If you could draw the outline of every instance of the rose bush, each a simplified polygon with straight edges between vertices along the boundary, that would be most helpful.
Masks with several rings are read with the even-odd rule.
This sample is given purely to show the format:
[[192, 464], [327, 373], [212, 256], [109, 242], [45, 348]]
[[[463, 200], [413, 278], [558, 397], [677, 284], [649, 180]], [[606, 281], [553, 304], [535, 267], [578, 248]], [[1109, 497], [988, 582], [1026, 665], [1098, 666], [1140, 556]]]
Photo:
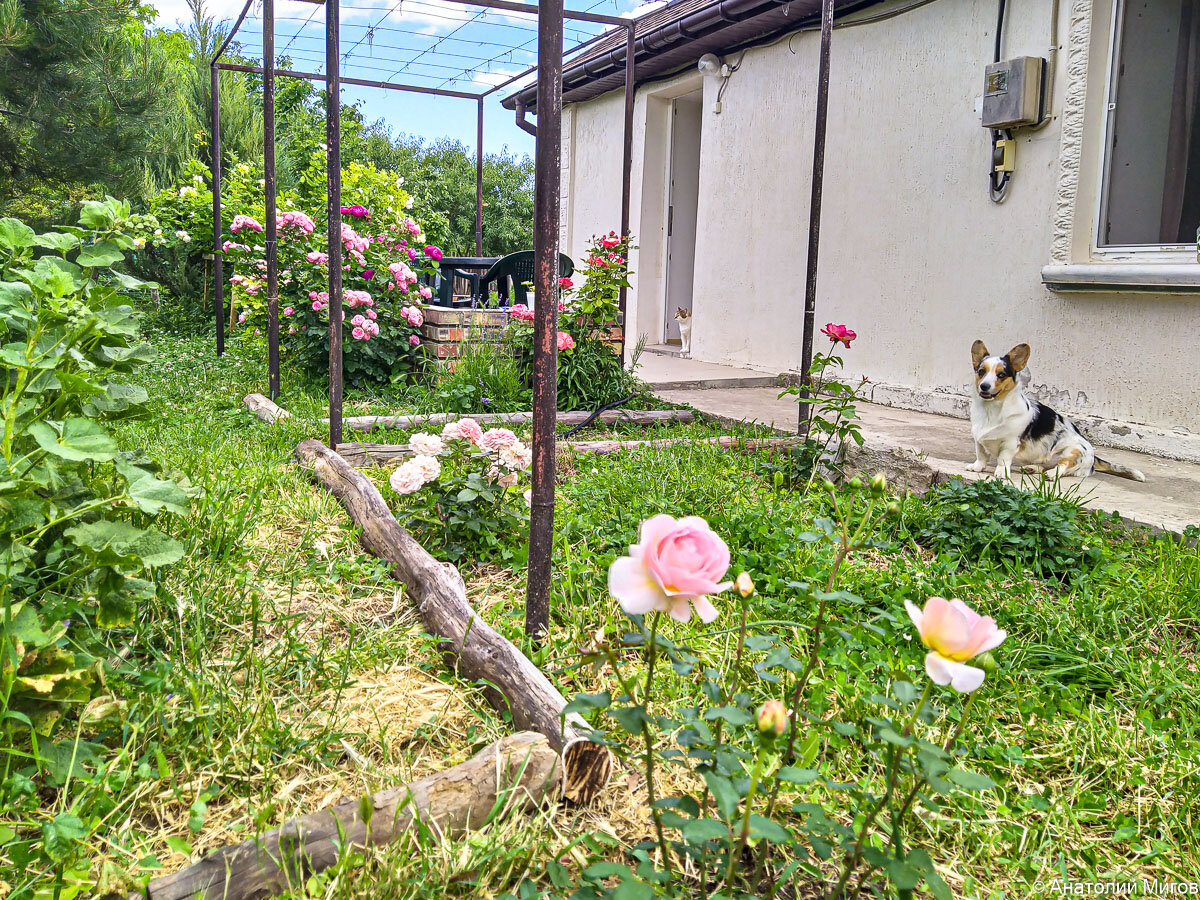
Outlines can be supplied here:
[[474, 419], [461, 419], [446, 424], [440, 435], [419, 432], [409, 436], [408, 444], [415, 455], [392, 472], [388, 482], [394, 492], [405, 498], [410, 508], [405, 512], [405, 521], [424, 546], [453, 561], [469, 554], [475, 560], [495, 560], [517, 563], [526, 557], [525, 546], [513, 539], [527, 530], [529, 515], [528, 491], [522, 492], [532, 461], [532, 450], [507, 428], [492, 428], [484, 431]]

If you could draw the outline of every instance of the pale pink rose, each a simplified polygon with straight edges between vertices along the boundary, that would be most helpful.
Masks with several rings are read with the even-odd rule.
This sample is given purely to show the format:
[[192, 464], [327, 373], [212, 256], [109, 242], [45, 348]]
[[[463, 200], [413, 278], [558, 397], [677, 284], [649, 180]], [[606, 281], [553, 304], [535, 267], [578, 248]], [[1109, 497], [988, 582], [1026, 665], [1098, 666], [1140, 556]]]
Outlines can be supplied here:
[[432, 290], [427, 286], [421, 286], [418, 290], [419, 295], [423, 298], [427, 300], [432, 298]]
[[518, 440], [509, 446], [500, 448], [498, 458], [503, 465], [511, 470], [524, 471], [530, 467], [532, 459], [532, 450]]
[[435, 480], [439, 477], [441, 469], [439, 460], [432, 456], [419, 454], [408, 461], [408, 464], [413, 466], [421, 475], [425, 484]]
[[395, 288], [395, 283], [390, 281], [389, 281], [387, 285], [387, 289], [390, 290], [394, 290]]
[[492, 428], [483, 433], [477, 443], [481, 448], [490, 453], [494, 453], [506, 447], [510, 447], [517, 442], [517, 437], [511, 430], [504, 428]]
[[958, 692], [968, 693], [978, 688], [984, 681], [985, 673], [983, 669], [966, 665], [966, 661], [997, 647], [1006, 639], [1007, 633], [998, 627], [992, 617], [981, 617], [960, 599], [949, 600], [935, 596], [929, 598], [923, 610], [906, 599], [905, 607], [925, 646], [930, 650], [925, 659], [926, 674], [937, 685], [949, 685]]
[[413, 306], [407, 318], [409, 323], [412, 327], [420, 327], [423, 323], [423, 313], [418, 309]]
[[403, 495], [412, 494], [419, 490], [426, 482], [422, 471], [413, 464], [413, 460], [409, 459], [396, 469], [389, 478], [389, 484], [396, 493]]
[[644, 614], [655, 610], [666, 612], [679, 621], [688, 621], [692, 605], [704, 623], [712, 622], [719, 614], [707, 597], [732, 587], [732, 582], [721, 581], [730, 566], [730, 552], [724, 541], [711, 530], [703, 518], [692, 516], [677, 520], [668, 515], [660, 514], [642, 522], [638, 544], [630, 546], [630, 556], [617, 558], [610, 567], [608, 578], [609, 591], [627, 614]]
[[441, 437], [427, 433], [419, 432], [412, 435], [409, 439], [409, 445], [414, 452], [421, 455], [434, 457], [444, 454], [445, 448]]
[[532, 505], [532, 489], [527, 489], [523, 495], [527, 505], [531, 507]]
[[445, 424], [442, 430], [441, 435], [443, 441], [458, 440], [463, 439], [459, 422], [452, 421]]
[[482, 439], [483, 435], [483, 430], [477, 421], [469, 418], [458, 421], [458, 425], [460, 436], [474, 444], [478, 445]]
[[247, 320], [245, 314], [239, 314], [237, 320], [239, 323], [243, 323]]
[[519, 475], [515, 472], [507, 472], [497, 478], [495, 483], [504, 488], [516, 487]]
[[351, 320], [352, 324], [357, 326], [361, 326], [365, 323], [366, 319], [361, 314], [357, 314]]
[[409, 337], [409, 342], [410, 346], [415, 347], [419, 346], [421, 342], [419, 337], [414, 334]]

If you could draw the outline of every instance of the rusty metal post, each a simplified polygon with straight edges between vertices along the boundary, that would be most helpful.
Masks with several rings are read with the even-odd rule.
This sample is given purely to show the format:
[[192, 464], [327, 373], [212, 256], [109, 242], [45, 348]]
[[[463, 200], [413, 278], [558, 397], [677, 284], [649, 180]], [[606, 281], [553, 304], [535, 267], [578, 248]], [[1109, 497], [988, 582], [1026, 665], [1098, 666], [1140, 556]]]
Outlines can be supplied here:
[[476, 175], [475, 245], [477, 257], [482, 257], [482, 251], [483, 229], [482, 225], [483, 197], [484, 147], [484, 100], [480, 96], [477, 107], [477, 150]]
[[811, 414], [811, 404], [802, 402], [810, 396], [811, 379], [808, 373], [812, 363], [817, 290], [817, 276], [827, 127], [831, 45], [834, 10], [834, 0], [823, 0], [814, 135], [814, 142], [809, 217], [809, 225], [801, 371], [801, 387], [798, 417], [798, 433], [806, 434]]
[[219, 98], [219, 70], [214, 62], [211, 68], [211, 181], [212, 199], [214, 306], [216, 337], [216, 352], [219, 357], [225, 353], [225, 334], [223, 292], [223, 233], [221, 191], [221, 154]]
[[563, 16], [563, 0], [543, 0], [538, 7], [538, 123], [535, 150], [535, 228], [534, 233], [535, 277], [533, 411], [533, 461], [531, 519], [525, 619], [526, 634], [538, 640], [549, 632], [549, 604], [554, 525], [555, 435], [557, 396], [557, 309], [559, 261], [559, 241]]
[[[622, 190], [620, 232], [622, 236], [628, 237], [630, 224], [632, 148], [635, 92], [636, 87], [635, 46], [635, 21], [631, 20], [627, 30], [625, 69], [622, 175]], [[621, 328], [621, 341], [620, 345], [621, 359], [625, 357], [627, 326], [627, 287], [623, 286], [619, 290], [619, 324]]]
[[275, 149], [274, 4], [274, 0], [263, 0], [262, 14], [264, 71], [263, 78], [264, 110], [264, 172], [265, 236], [268, 326], [268, 377], [269, 395], [272, 400], [278, 399], [280, 392], [278, 265], [277, 256], [277, 203]]
[[326, 126], [327, 136], [328, 298], [327, 309], [329, 318], [329, 444], [334, 450], [342, 438], [343, 361], [342, 350], [343, 325], [342, 298], [341, 183], [340, 152], [340, 50], [339, 44], [340, 14], [339, 0], [326, 0]]

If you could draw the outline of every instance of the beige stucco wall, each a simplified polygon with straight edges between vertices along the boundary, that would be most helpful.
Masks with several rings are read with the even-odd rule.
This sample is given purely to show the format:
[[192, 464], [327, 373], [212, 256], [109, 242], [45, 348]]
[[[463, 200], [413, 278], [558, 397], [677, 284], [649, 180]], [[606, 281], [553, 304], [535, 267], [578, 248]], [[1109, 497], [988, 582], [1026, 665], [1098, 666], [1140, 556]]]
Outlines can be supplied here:
[[[1200, 432], [1200, 392], [1193, 362], [1200, 340], [1200, 296], [1049, 292], [1041, 282], [1042, 266], [1088, 256], [1102, 110], [1108, 9], [1091, 10], [1088, 0], [1063, 0], [1053, 122], [1041, 131], [1018, 131], [1017, 169], [1007, 201], [999, 206], [988, 200], [986, 176], [990, 146], [976, 109], [995, 28], [995, 0], [937, 2], [881, 23], [835, 30], [816, 322], [845, 321], [860, 337], [845, 355], [848, 370], [871, 377], [878, 400], [961, 414], [970, 376], [969, 346], [977, 336], [999, 351], [1025, 340], [1034, 347], [1030, 368], [1035, 388], [1065, 413]], [[719, 80], [691, 74], [639, 89], [635, 112], [632, 229], [641, 248], [631, 259], [637, 272], [630, 302], [631, 330], [661, 338], [666, 139], [670, 97], [703, 85], [705, 97], [694, 301], [693, 358], [775, 372], [796, 371], [800, 359], [818, 36], [809, 32], [748, 53], [727, 86], [720, 115], [712, 111]], [[617, 227], [620, 207], [621, 95], [619, 91], [569, 109], [564, 125], [564, 247], [578, 259], [588, 235]], [[1010, 0], [1004, 56], [1047, 54], [1051, 0]], [[1069, 123], [1070, 178], [1062, 173], [1063, 102], [1072, 95]]]

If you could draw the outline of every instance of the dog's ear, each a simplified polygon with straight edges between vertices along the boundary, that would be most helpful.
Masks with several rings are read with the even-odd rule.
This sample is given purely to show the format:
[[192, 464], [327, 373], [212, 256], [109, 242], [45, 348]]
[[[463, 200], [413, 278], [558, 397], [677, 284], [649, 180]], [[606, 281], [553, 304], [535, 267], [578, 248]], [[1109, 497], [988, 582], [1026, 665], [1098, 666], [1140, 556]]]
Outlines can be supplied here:
[[973, 366], [977, 368], [984, 358], [988, 356], [988, 349], [982, 340], [975, 340], [971, 348]]
[[1007, 355], [1014, 374], [1024, 369], [1028, 362], [1030, 356], [1031, 350], [1030, 346], [1026, 343], [1021, 343], [1014, 347]]

